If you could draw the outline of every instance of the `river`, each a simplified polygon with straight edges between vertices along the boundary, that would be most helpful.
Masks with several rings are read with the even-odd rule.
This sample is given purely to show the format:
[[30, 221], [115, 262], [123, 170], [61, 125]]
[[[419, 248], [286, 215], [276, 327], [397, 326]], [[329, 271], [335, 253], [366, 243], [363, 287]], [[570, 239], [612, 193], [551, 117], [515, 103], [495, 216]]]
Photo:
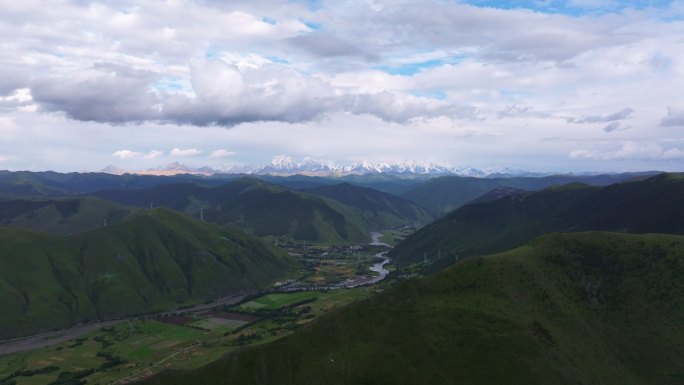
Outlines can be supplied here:
[[[97, 321], [80, 324], [69, 328], [26, 337], [0, 341], [0, 356], [12, 353], [37, 349], [52, 346], [81, 336], [96, 330], [140, 317], [128, 317], [116, 320]], [[377, 283], [385, 279], [390, 272], [383, 267], [391, 261], [386, 255], [387, 251], [374, 255], [381, 260], [368, 269], [379, 274], [379, 275], [327, 287], [310, 288], [315, 289], [353, 288]], [[169, 315], [188, 312], [197, 312], [218, 306], [235, 304], [242, 300], [248, 293], [221, 298], [206, 304], [202, 304], [187, 308], [168, 311], [163, 313]], [[371, 233], [372, 241], [370, 245], [375, 246], [392, 247], [388, 244], [380, 241], [382, 235], [379, 231]]]
[[380, 239], [382, 235], [380, 232], [373, 232], [371, 233], [372, 241], [369, 245], [373, 246], [377, 246], [392, 247], [388, 244], [380, 241]]

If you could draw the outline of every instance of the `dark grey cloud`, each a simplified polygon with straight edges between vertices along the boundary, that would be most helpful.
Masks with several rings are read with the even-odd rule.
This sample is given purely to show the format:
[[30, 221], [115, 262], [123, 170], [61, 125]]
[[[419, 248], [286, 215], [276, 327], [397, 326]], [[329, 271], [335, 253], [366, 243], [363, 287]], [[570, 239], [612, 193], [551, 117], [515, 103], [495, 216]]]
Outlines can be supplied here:
[[661, 120], [660, 125], [664, 127], [673, 126], [684, 126], [684, 108], [667, 107], [667, 115]]
[[605, 126], [603, 129], [605, 132], [622, 131], [627, 130], [631, 128], [632, 127], [621, 122], [615, 121], [614, 121]]
[[633, 109], [628, 107], [614, 113], [606, 115], [593, 115], [577, 117], [572, 117], [566, 119], [568, 123], [601, 123], [614, 122], [620, 120], [628, 119], [634, 111]]
[[339, 57], [343, 56], [356, 57], [369, 60], [373, 60], [378, 59], [376, 55], [366, 52], [358, 46], [329, 33], [322, 31], [316, 31], [287, 39], [287, 42], [294, 48], [322, 57]]
[[107, 123], [137, 123], [158, 118], [158, 113], [155, 107], [159, 102], [158, 96], [149, 90], [150, 83], [156, 78], [156, 74], [146, 71], [139, 71], [106, 63], [102, 63], [94, 66], [88, 70], [66, 76], [53, 76], [38, 79], [31, 84], [31, 94], [34, 101], [44, 110], [55, 112], [62, 112], [72, 119], [84, 121], [93, 121]]

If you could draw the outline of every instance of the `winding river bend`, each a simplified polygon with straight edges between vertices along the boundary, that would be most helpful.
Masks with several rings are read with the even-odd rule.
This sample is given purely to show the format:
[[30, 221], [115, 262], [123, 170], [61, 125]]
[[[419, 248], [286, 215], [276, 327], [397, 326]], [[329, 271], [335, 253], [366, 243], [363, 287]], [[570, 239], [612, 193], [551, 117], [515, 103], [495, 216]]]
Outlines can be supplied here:
[[[127, 317], [122, 319], [90, 322], [64, 329], [31, 336], [0, 341], [0, 355], [32, 350], [55, 345], [81, 336], [96, 330], [140, 317]], [[353, 288], [377, 283], [385, 279], [390, 272], [384, 266], [390, 262], [386, 250], [375, 255], [380, 261], [373, 265], [368, 269], [380, 275], [360, 279], [349, 282], [344, 282], [326, 287], [295, 288], [291, 291], [330, 289]], [[243, 293], [243, 294], [224, 297], [207, 304], [201, 304], [192, 307], [161, 313], [171, 315], [182, 312], [195, 312], [210, 309], [216, 306], [234, 304], [239, 302], [248, 294], [253, 294], [254, 292]], [[374, 231], [371, 235], [372, 239], [370, 245], [390, 248], [390, 245], [380, 241], [381, 233]]]

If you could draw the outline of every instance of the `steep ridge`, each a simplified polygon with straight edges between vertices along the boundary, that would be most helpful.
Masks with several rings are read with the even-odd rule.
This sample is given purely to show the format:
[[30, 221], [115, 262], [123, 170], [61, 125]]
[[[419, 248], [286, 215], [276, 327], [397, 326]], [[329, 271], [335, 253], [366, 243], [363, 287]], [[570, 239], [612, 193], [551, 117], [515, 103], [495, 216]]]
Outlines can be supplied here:
[[202, 216], [207, 221], [220, 224], [231, 224], [237, 226], [258, 236], [290, 236], [294, 239], [329, 243], [364, 242], [368, 240], [367, 230], [361, 220], [345, 214], [344, 210], [335, 208], [324, 199], [320, 197], [291, 190], [251, 178], [242, 178], [235, 181], [213, 188], [199, 186], [195, 184], [179, 184], [159, 186], [150, 189], [138, 190], [110, 190], [98, 192], [93, 195], [124, 204], [146, 207], [152, 205], [172, 208], [198, 218]]
[[57, 237], [24, 230], [0, 227], [0, 308], [4, 310], [0, 322], [0, 338], [24, 335], [66, 326], [87, 320], [121, 317], [126, 315], [156, 311], [269, 285], [278, 278], [288, 276], [296, 264], [288, 257], [272, 249], [259, 240], [239, 231], [200, 222], [181, 214], [165, 209], [155, 209], [120, 224], [72, 236]]
[[353, 185], [345, 183], [334, 185], [299, 190], [308, 193], [328, 197], [348, 206], [358, 209], [360, 215], [364, 216], [366, 222], [376, 229], [385, 229], [412, 222], [418, 222], [427, 223], [432, 219], [432, 215], [425, 209], [405, 199], [373, 189]]
[[181, 385], [186, 384], [442, 384], [514, 385], [557, 384], [681, 384], [684, 379], [684, 270], [684, 237], [667, 235], [640, 235], [605, 233], [550, 234], [525, 246], [502, 254], [469, 259], [431, 276], [410, 280], [373, 297], [322, 317], [295, 334], [269, 344], [241, 350], [203, 368], [185, 372], [170, 371], [147, 380], [143, 384]]
[[433, 263], [430, 269], [435, 270], [464, 257], [502, 251], [521, 244], [537, 236], [554, 231], [582, 231], [593, 230], [644, 233], [650, 232], [676, 234], [684, 233], [684, 178], [675, 174], [663, 174], [643, 181], [628, 182], [602, 187], [588, 186], [576, 183], [553, 187], [540, 191], [513, 195], [489, 202], [471, 204], [458, 209], [409, 236], [390, 253], [400, 267], [427, 260]]

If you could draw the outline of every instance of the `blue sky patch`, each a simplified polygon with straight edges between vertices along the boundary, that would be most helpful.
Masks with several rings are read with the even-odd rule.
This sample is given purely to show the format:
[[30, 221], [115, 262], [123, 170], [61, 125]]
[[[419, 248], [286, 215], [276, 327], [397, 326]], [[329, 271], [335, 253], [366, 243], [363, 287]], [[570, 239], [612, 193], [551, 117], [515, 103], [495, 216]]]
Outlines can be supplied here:
[[673, 0], [646, 0], [630, 1], [610, 0], [588, 1], [584, 0], [580, 1], [564, 0], [514, 0], [510, 1], [494, 0], [464, 0], [463, 3], [481, 7], [488, 7], [502, 9], [527, 9], [537, 12], [553, 14], [560, 14], [572, 16], [597, 15], [611, 13], [619, 13], [629, 8], [635, 9], [656, 8], [665, 8], [671, 5]]
[[440, 91], [434, 90], [436, 91], [414, 91], [410, 92], [413, 96], [428, 98], [440, 100], [444, 100], [448, 97], [444, 91]]
[[462, 61], [466, 56], [456, 56], [442, 59], [436, 59], [420, 62], [410, 63], [394, 66], [380, 66], [374, 68], [394, 75], [411, 76], [424, 70], [438, 67], [443, 65], [452, 64], [456, 64]]

